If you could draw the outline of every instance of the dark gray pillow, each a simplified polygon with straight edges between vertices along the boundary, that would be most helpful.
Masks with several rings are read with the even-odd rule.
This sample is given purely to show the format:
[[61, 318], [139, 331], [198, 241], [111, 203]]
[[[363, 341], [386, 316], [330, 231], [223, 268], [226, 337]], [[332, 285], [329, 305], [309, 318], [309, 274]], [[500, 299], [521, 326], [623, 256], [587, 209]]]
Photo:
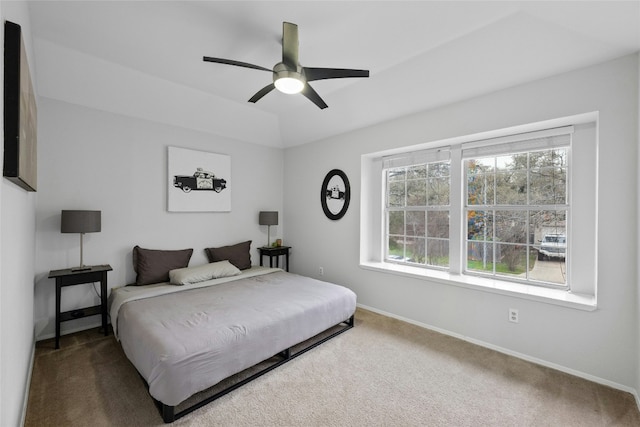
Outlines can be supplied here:
[[236, 267], [241, 270], [247, 269], [251, 267], [251, 262], [250, 249], [251, 241], [247, 241], [233, 245], [215, 248], [206, 248], [205, 251], [210, 262], [215, 262], [227, 260]]
[[172, 250], [161, 250], [145, 249], [138, 246], [133, 247], [133, 259], [134, 269], [137, 273], [136, 281], [135, 285], [144, 285], [165, 282], [169, 282], [169, 271], [174, 269], [187, 267], [194, 249]]

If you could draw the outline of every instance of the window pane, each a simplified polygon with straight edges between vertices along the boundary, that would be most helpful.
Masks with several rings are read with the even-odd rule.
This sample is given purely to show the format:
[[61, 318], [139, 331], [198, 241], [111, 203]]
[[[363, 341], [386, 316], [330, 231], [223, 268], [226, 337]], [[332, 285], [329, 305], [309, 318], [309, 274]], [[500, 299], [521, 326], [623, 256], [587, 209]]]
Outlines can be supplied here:
[[535, 237], [535, 241], [538, 242], [542, 240], [543, 235], [548, 234], [553, 234], [566, 235], [566, 224], [567, 210], [531, 210], [530, 217], [530, 233], [533, 233]]
[[427, 165], [420, 165], [416, 166], [412, 166], [407, 168], [407, 179], [422, 179], [426, 178], [427, 174]]
[[406, 211], [406, 236], [425, 236], [425, 211]]
[[489, 242], [468, 242], [467, 259], [467, 269], [473, 271], [493, 273], [493, 243]]
[[404, 250], [405, 246], [404, 241], [404, 236], [389, 236], [388, 241], [388, 258], [392, 260], [399, 260], [404, 258]]
[[427, 204], [431, 206], [449, 206], [450, 182], [449, 177], [442, 177], [440, 178], [429, 178], [428, 183], [428, 199]]
[[425, 238], [420, 238], [412, 237], [406, 239], [406, 257], [409, 258], [403, 261], [424, 264], [425, 260]]
[[566, 226], [567, 210], [556, 211], [542, 210], [536, 210], [530, 212], [530, 228], [529, 233], [533, 240], [531, 254], [532, 252], [533, 266], [529, 274], [529, 279], [562, 285], [566, 284], [566, 251], [567, 245]]
[[449, 211], [431, 211], [427, 213], [427, 237], [448, 238], [449, 236]]
[[526, 245], [500, 244], [496, 244], [496, 259], [499, 261], [496, 265], [496, 274], [501, 275], [515, 275], [526, 279], [527, 265], [527, 249]]
[[407, 181], [407, 206], [426, 206], [426, 182], [424, 178], [419, 180], [411, 180]]
[[494, 174], [483, 174], [479, 173], [469, 176], [468, 175], [467, 190], [467, 195], [468, 205], [486, 205], [494, 203]]
[[389, 217], [388, 230], [389, 234], [398, 235], [404, 235], [405, 232], [404, 213], [403, 211], [393, 211], [388, 213], [388, 219]]
[[436, 177], [437, 178], [441, 178], [443, 177], [448, 178], [450, 175], [450, 162], [439, 162], [435, 163], [428, 164], [428, 177], [432, 178]]
[[531, 204], [566, 204], [566, 168], [562, 169], [556, 168], [542, 168], [531, 171]]
[[565, 204], [567, 201], [567, 194], [566, 190], [567, 182], [567, 149], [557, 149], [534, 152], [530, 153], [531, 173], [530, 171], [531, 204]]
[[554, 179], [554, 170], [547, 168], [531, 170], [531, 204], [555, 204], [557, 199], [562, 199], [563, 194], [556, 195], [558, 188], [561, 183]]
[[524, 211], [496, 211], [495, 216], [495, 224], [496, 240], [502, 242], [520, 243], [525, 244], [527, 243], [527, 213]]
[[496, 174], [496, 183], [495, 187], [496, 191], [496, 204], [505, 205], [522, 205], [527, 203], [527, 170], [507, 170]]
[[564, 178], [560, 180], [554, 180], [553, 193], [553, 198], [550, 204], [567, 204], [567, 189], [566, 174], [566, 170], [563, 172], [558, 172], [563, 174]]
[[539, 254], [536, 259], [535, 255], [532, 262], [533, 266], [529, 274], [529, 279], [548, 283], [552, 283], [560, 285], [566, 285], [566, 261], [561, 258], [542, 258], [541, 260]]
[[440, 239], [427, 239], [427, 258], [426, 263], [429, 265], [443, 267], [449, 267], [449, 241]]
[[394, 181], [404, 181], [406, 178], [406, 169], [404, 168], [397, 168], [393, 169], [389, 169], [387, 172], [387, 179], [389, 182]]
[[401, 181], [399, 182], [389, 182], [388, 197], [388, 207], [405, 207], [405, 181]]
[[467, 234], [469, 240], [491, 241], [493, 237], [493, 215], [491, 211], [468, 211], [468, 221]]

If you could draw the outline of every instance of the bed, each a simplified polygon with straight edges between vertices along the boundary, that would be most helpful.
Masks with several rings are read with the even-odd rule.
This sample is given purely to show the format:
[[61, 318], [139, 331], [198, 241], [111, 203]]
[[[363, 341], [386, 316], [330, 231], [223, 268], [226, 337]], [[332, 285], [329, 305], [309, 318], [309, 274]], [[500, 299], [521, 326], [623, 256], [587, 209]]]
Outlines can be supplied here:
[[[171, 269], [168, 281], [137, 286], [126, 286], [112, 289], [109, 309], [115, 337], [120, 342], [124, 352], [146, 383], [150, 394], [158, 406], [165, 422], [171, 422], [354, 326], [356, 295], [345, 287], [294, 274], [275, 268], [251, 266], [239, 270], [228, 259], [200, 267]], [[211, 387], [223, 380], [275, 356], [279, 356], [277, 361], [242, 381], [179, 412], [175, 408], [194, 394]], [[296, 352], [290, 351], [293, 347], [337, 326], [336, 331]]]

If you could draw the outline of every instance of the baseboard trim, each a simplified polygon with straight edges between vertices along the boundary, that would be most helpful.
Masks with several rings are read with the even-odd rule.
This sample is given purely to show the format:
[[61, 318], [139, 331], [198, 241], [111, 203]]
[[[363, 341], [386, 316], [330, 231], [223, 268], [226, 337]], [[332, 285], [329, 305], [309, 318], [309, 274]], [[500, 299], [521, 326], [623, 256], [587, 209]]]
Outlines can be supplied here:
[[517, 352], [482, 341], [478, 340], [453, 332], [385, 311], [358, 303], [357, 307], [411, 324], [468, 342], [511, 356], [559, 371], [600, 384], [632, 394], [634, 397], [638, 408], [640, 411], [640, 398], [637, 390], [631, 387], [561, 365], [548, 361]]
[[35, 328], [34, 330], [30, 360], [28, 366], [29, 368], [27, 374], [26, 383], [24, 387], [23, 403], [21, 412], [20, 426], [24, 427], [26, 420], [28, 402], [30, 391], [30, 386], [32, 378], [33, 371], [35, 359], [35, 351], [36, 345], [35, 332]]
[[[63, 331], [61, 331], [61, 336], [75, 333], [90, 329], [99, 328], [102, 326], [101, 321], [95, 321], [97, 322], [75, 327], [66, 329]], [[36, 337], [36, 341], [42, 341], [48, 339], [55, 338], [55, 332], [51, 333], [47, 333]], [[108, 321], [108, 325], [110, 324]]]

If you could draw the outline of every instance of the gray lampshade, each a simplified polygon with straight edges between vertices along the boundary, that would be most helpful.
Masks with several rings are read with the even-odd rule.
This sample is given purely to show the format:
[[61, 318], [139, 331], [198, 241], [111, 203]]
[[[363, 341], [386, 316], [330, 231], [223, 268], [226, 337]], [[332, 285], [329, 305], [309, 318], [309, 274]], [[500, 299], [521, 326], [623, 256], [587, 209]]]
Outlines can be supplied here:
[[101, 232], [101, 211], [79, 210], [61, 210], [61, 233], [80, 233]]
[[278, 225], [278, 212], [276, 211], [261, 211], [259, 214], [259, 225]]

